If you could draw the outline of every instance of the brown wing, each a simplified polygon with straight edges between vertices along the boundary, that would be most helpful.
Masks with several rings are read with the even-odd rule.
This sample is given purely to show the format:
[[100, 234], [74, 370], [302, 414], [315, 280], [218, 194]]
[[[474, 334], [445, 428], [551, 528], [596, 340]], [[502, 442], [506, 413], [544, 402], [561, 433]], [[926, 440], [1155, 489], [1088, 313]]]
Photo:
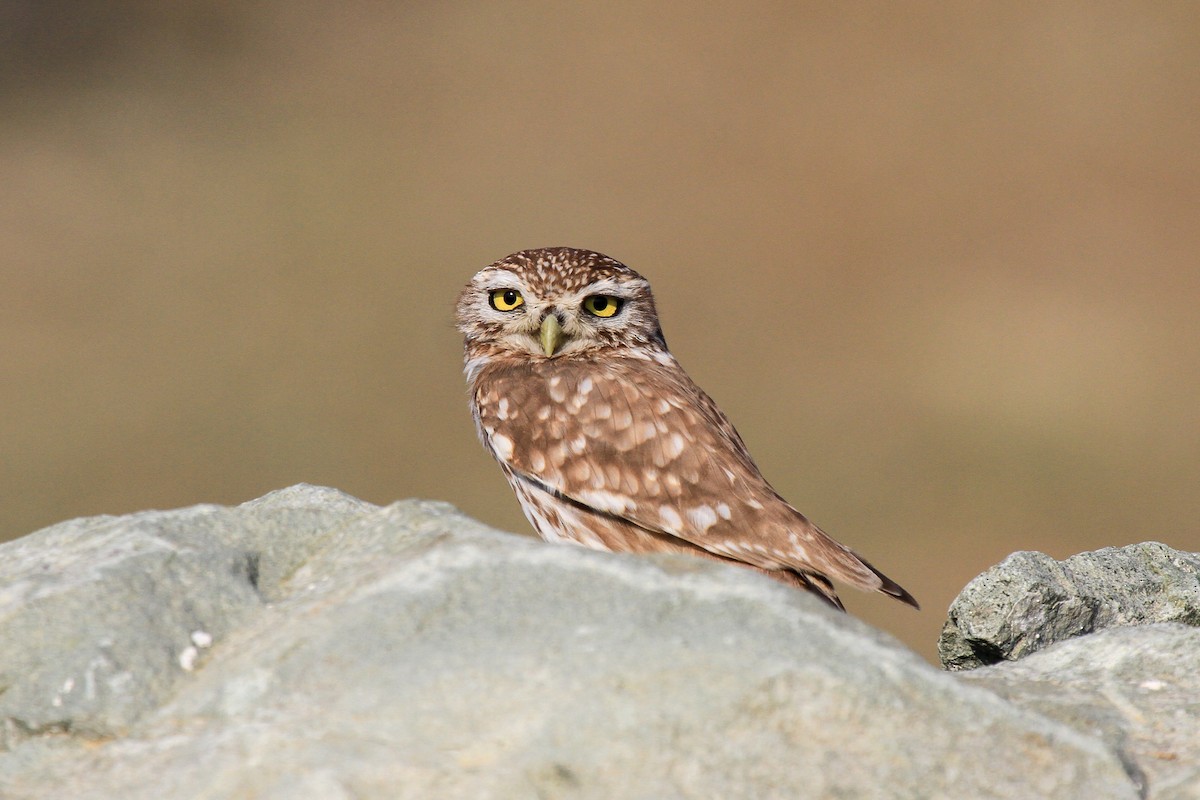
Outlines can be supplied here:
[[844, 546], [829, 537], [788, 504], [765, 481], [729, 420], [668, 355], [659, 361], [630, 357], [586, 361], [564, 358], [492, 366], [475, 386], [481, 436], [497, 458], [516, 475], [585, 508], [623, 520], [655, 534], [673, 537], [721, 557], [741, 561], [764, 570], [790, 570], [806, 575], [829, 575], [865, 590], [881, 590], [910, 602], [909, 595]]

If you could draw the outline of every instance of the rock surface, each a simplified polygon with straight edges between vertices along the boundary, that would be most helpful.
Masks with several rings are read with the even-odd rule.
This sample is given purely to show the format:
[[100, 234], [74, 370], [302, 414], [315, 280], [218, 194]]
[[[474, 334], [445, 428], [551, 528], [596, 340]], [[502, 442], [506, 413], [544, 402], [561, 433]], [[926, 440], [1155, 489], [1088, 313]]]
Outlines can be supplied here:
[[1033, 710], [1100, 738], [1119, 756], [1144, 792], [1159, 800], [1200, 797], [1200, 659], [1200, 629], [1180, 625], [1160, 624], [1107, 630], [1064, 642], [1016, 662], [1006, 662], [960, 674], [965, 683], [986, 687], [1016, 705]]
[[404, 501], [381, 509], [328, 489], [300, 485], [235, 508], [210, 506], [68, 522], [0, 547], [0, 706], [5, 734], [0, 760], [0, 797], [13, 800], [44, 798], [558, 798], [856, 797], [1134, 798], [1141, 774], [1111, 729], [1058, 721], [1004, 698], [1006, 677], [964, 679], [937, 671], [893, 640], [809, 597], [743, 570], [681, 557], [642, 558], [589, 552], [492, 531], [439, 503]]
[[1117, 548], [1107, 548], [1074, 556], [1060, 562], [1038, 552], [1017, 552], [970, 582], [953, 602], [939, 642], [939, 656], [946, 669], [961, 670], [1023, 657], [1056, 642], [1107, 628], [1164, 622], [1200, 625], [1200, 554], [1184, 553], [1154, 541]]

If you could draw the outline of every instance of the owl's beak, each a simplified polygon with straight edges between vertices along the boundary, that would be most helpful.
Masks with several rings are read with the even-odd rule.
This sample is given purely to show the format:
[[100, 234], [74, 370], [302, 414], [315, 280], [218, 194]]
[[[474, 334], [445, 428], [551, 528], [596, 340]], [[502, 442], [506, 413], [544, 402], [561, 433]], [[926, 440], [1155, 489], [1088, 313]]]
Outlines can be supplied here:
[[546, 356], [551, 358], [564, 342], [566, 337], [555, 314], [549, 313], [542, 322], [539, 333], [539, 340]]

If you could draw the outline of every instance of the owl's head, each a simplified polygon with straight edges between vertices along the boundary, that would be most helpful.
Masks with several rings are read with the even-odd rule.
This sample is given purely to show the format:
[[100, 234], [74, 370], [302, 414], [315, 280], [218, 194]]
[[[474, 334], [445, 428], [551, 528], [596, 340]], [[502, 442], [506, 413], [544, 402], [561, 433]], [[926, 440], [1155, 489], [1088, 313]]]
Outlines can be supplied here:
[[456, 308], [457, 327], [464, 335], [469, 357], [504, 352], [540, 359], [556, 358], [597, 351], [627, 349], [646, 354], [666, 351], [649, 284], [641, 275], [617, 261], [596, 252], [567, 248], [551, 248], [521, 251], [496, 262], [477, 273], [461, 293]]

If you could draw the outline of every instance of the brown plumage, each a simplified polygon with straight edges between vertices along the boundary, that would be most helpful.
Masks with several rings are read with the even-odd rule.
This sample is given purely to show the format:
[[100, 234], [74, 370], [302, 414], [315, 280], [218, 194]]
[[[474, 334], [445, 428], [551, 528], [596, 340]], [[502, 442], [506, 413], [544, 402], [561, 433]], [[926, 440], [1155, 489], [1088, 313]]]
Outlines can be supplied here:
[[736, 430], [712, 400], [691, 380], [665, 346], [648, 281], [630, 268], [601, 254], [566, 247], [518, 252], [480, 271], [460, 294], [456, 322], [465, 339], [465, 361], [474, 417], [481, 440], [500, 464], [528, 519], [543, 538], [614, 552], [679, 552], [744, 565], [791, 585], [812, 591], [837, 608], [842, 608], [830, 577], [867, 591], [880, 591], [917, 607], [911, 595], [848, 548], [828, 536], [780, 497], [762, 476]]

